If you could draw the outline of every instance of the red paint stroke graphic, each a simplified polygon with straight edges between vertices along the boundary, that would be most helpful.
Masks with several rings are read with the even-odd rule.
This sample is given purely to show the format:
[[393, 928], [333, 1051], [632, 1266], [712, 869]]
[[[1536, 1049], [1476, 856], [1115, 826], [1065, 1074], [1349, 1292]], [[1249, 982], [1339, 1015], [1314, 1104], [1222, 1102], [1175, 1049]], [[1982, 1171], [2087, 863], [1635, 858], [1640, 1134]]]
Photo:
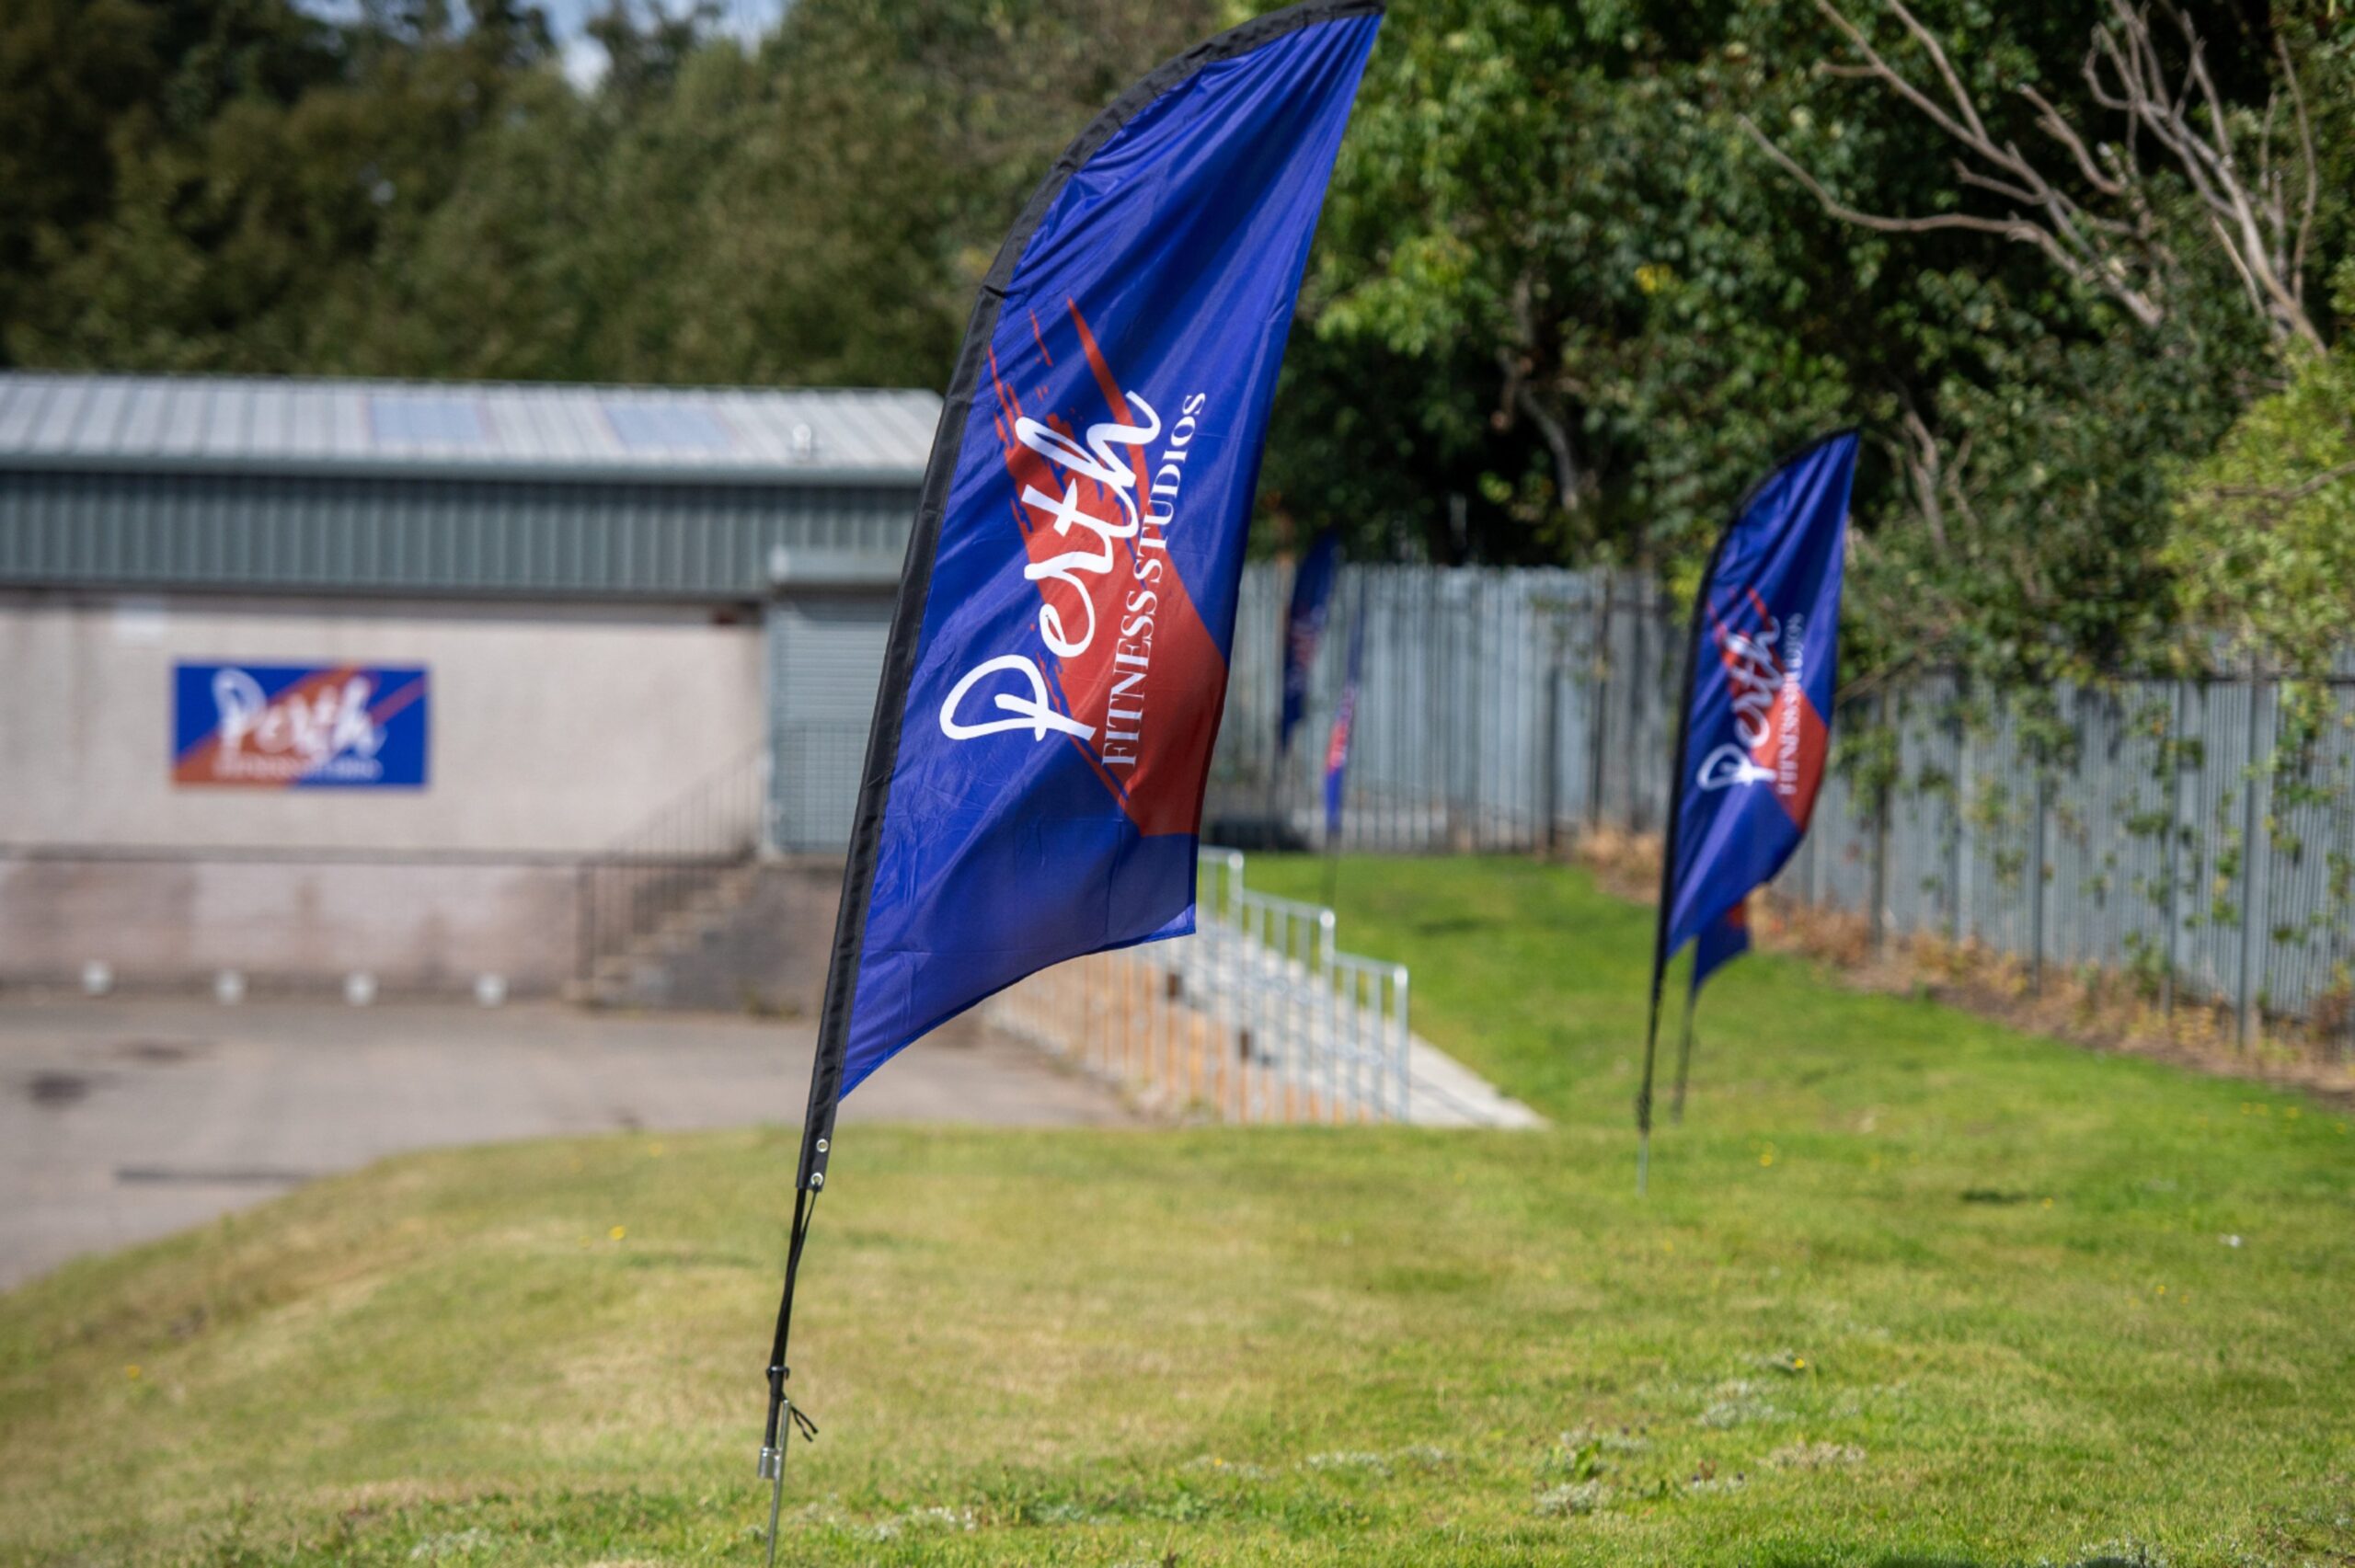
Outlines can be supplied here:
[[[1089, 366], [1095, 396], [1076, 406], [1029, 416], [1012, 386], [1028, 379], [1020, 367], [1006, 374], [992, 355], [997, 431], [1016, 498], [1016, 518], [1041, 598], [1040, 629], [1049, 641], [1048, 678], [1059, 709], [1092, 732], [1087, 739], [1067, 737], [1142, 834], [1193, 832], [1228, 675], [1227, 663], [1194, 603], [1167, 544], [1185, 526], [1185, 468], [1200, 433], [1199, 397], [1153, 402], [1125, 392], [1087, 320], [1071, 302], [1067, 326]], [[1034, 315], [1031, 323], [1040, 359], [1055, 363], [1045, 331]]]

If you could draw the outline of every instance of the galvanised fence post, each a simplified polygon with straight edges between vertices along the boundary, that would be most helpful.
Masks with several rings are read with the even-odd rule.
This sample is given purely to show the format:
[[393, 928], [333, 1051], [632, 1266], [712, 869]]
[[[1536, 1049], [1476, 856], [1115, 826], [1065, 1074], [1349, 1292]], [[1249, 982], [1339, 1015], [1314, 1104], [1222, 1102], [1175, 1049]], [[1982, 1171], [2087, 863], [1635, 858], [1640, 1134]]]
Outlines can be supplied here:
[[1590, 756], [1589, 834], [1600, 832], [1603, 820], [1611, 672], [1611, 639], [1613, 633], [1613, 601], [1616, 575], [1606, 570], [1603, 575], [1603, 589], [1595, 634], [1590, 640], [1594, 673], [1591, 700], [1592, 723]]
[[[1868, 923], [1870, 950], [1877, 958], [1885, 955], [1887, 941], [1888, 864], [1891, 784], [1889, 771], [1883, 771], [1875, 780], [1873, 809], [1873, 854], [1870, 889], [1871, 906]], [[1885, 741], [1893, 749], [1896, 738], [1889, 730], [1889, 702], [1885, 692], [1876, 698], [1875, 713]]]
[[1955, 770], [1950, 807], [1948, 897], [1949, 943], [1959, 950], [1965, 937], [1970, 864], [1966, 842], [1970, 823], [1972, 765], [1970, 727], [1964, 708], [1964, 691], [1958, 681], [1952, 692], [1951, 724], [1954, 734]]
[[2240, 899], [2240, 934], [2234, 1036], [2237, 1049], [2249, 1050], [2258, 1033], [2257, 1013], [2260, 992], [2257, 977], [2261, 960], [2257, 931], [2265, 912], [2260, 876], [2266, 863], [2265, 844], [2268, 837], [2261, 800], [2268, 773], [2261, 758], [2262, 719], [2268, 687], [2253, 668], [2249, 678]]
[[1647, 658], [1645, 632], [1651, 624], [1651, 596], [1645, 592], [1652, 578], [1637, 575], [1637, 604], [1635, 608], [1635, 656], [1627, 663], [1627, 730], [1628, 752], [1627, 827], [1639, 833], [1651, 826], [1650, 799], [1641, 784], [1640, 764], [1634, 760], [1644, 743], [1644, 692], [1652, 686], [1651, 663]]
[[2168, 762], [2168, 802], [2164, 849], [2164, 897], [2165, 943], [2162, 964], [2162, 1013], [2172, 1034], [2179, 956], [2181, 857], [2183, 829], [2181, 818], [2184, 767], [2184, 737], [2188, 722], [2187, 704], [2189, 682], [2178, 680], [2173, 692], [2171, 727], [2165, 753]]
[[1559, 793], [1559, 761], [1563, 676], [1557, 647], [1546, 663], [1544, 687], [1540, 791], [1542, 817], [1539, 842], [1545, 854], [1551, 859], [1558, 846]]
[[2046, 944], [2046, 901], [2045, 891], [2050, 778], [2049, 770], [2042, 759], [2032, 759], [2035, 773], [2034, 813], [2028, 887], [2031, 941], [2031, 994], [2042, 995]]

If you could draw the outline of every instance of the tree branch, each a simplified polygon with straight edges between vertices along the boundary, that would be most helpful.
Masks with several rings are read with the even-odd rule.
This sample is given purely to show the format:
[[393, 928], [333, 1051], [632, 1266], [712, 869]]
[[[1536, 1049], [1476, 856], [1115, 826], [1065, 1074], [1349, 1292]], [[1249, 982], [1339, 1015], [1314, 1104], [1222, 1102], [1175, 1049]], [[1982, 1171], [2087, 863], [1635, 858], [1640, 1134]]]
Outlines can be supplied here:
[[2301, 215], [2290, 259], [2289, 270], [2292, 280], [2302, 280], [2319, 198], [2319, 167], [2315, 143], [2299, 78], [2285, 40], [2278, 30], [2274, 39], [2277, 55], [2292, 105], [2305, 175], [2305, 187]]
[[2294, 486], [2215, 486], [2207, 487], [2204, 493], [2219, 498], [2255, 498], [2288, 505], [2304, 499], [2342, 480], [2355, 476], [2355, 460], [2334, 466]]
[[1501, 428], [1516, 412], [1534, 425], [1553, 459], [1559, 507], [1566, 514], [1579, 510], [1591, 483], [1581, 468], [1567, 421], [1537, 395], [1531, 384], [1529, 373], [1535, 348], [1536, 333], [1530, 280], [1525, 276], [1517, 280], [1511, 296], [1511, 306], [1521, 349], [1499, 348], [1496, 357], [1505, 377], [1498, 419]]
[[1869, 213], [1840, 201], [1746, 118], [1742, 127], [1779, 166], [1800, 181], [1826, 212], [1844, 222], [1890, 234], [1970, 229], [2035, 246], [2072, 280], [2108, 296], [2146, 328], [2167, 318], [2162, 284], [2181, 269], [2179, 259], [2161, 239], [2136, 148], [2146, 134], [2185, 178], [2254, 307], [2276, 336], [2321, 349], [2321, 335], [2303, 304], [2303, 278], [2319, 194], [2319, 166], [2302, 87], [2286, 45], [2277, 34], [2276, 52], [2293, 113], [2304, 177], [2299, 214], [2292, 223], [2274, 161], [2275, 117], [2269, 103], [2253, 176], [2242, 167], [2226, 104], [2205, 61], [2204, 43], [2191, 19], [2170, 0], [2157, 0], [2183, 39], [2182, 77], [2173, 83], [2147, 7], [2109, 0], [2110, 19], [2094, 29], [2082, 71], [2094, 102], [2126, 120], [2121, 143], [2097, 147], [2032, 84], [2016, 89], [2036, 114], [2036, 127], [2062, 149], [2083, 189], [2123, 211], [2098, 212], [2053, 182], [2013, 143], [1994, 138], [1947, 48], [1902, 0], [1877, 0], [1917, 47], [1936, 78], [1935, 90], [1900, 70], [1834, 0], [1814, 0], [1816, 7], [1846, 41], [1857, 63], [1817, 62], [1824, 74], [1878, 81], [1963, 148], [1956, 174], [1961, 185], [1998, 195], [2017, 207], [2002, 221], [1958, 212], [1910, 218]]
[[2120, 279], [2072, 253], [2060, 234], [2016, 215], [1998, 220], [1960, 212], [1917, 216], [1894, 216], [1865, 212], [1836, 199], [1806, 169], [1771, 140], [1750, 118], [1741, 115], [1737, 120], [1765, 155], [1807, 189], [1829, 215], [1854, 225], [1888, 233], [1923, 233], [1955, 230], [1983, 233], [2037, 247], [2074, 280], [2113, 294], [2145, 326], [2156, 326], [2165, 316], [2159, 306]]

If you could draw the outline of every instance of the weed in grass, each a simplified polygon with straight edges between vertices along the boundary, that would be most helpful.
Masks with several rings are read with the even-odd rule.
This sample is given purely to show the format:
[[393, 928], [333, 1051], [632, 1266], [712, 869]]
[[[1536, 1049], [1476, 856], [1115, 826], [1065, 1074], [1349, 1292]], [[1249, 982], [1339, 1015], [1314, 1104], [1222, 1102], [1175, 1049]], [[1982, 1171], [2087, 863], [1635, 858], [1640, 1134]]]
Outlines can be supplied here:
[[1592, 1514], [1606, 1506], [1611, 1497], [1611, 1489], [1598, 1479], [1565, 1483], [1546, 1489], [1538, 1495], [1534, 1504], [1535, 1512], [1543, 1516], [1557, 1517]]
[[903, 1536], [973, 1530], [976, 1527], [975, 1517], [971, 1510], [933, 1505], [910, 1509], [886, 1518], [857, 1527], [853, 1532], [861, 1539], [879, 1543], [892, 1541]]
[[1695, 1419], [1701, 1426], [1721, 1430], [1780, 1421], [1786, 1416], [1783, 1410], [1760, 1395], [1755, 1385], [1744, 1379], [1730, 1379], [1716, 1387], [1711, 1402]]
[[1709, 1495], [1738, 1492], [1747, 1486], [1748, 1480], [1745, 1472], [1720, 1473], [1714, 1462], [1704, 1460], [1699, 1468], [1683, 1482], [1683, 1490], [1692, 1495]]
[[1866, 1459], [1865, 1449], [1852, 1444], [1800, 1440], [1776, 1448], [1766, 1457], [1766, 1463], [1779, 1469], [1800, 1471], [1852, 1469], [1862, 1464]]

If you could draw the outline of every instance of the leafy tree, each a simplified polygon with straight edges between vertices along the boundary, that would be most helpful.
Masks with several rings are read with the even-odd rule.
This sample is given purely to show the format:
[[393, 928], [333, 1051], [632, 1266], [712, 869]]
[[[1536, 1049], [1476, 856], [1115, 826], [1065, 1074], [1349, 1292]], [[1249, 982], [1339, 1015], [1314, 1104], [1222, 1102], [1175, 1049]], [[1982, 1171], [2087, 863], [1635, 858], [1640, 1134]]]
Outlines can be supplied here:
[[9, 363], [17, 329], [52, 298], [44, 276], [99, 240], [123, 194], [126, 167], [159, 141], [194, 135], [228, 103], [243, 99], [289, 100], [310, 86], [333, 79], [339, 66], [333, 32], [277, 0], [17, 0], [0, 11], [0, 363]]
[[2180, 575], [2187, 622], [2223, 632], [2264, 664], [2306, 675], [2326, 674], [2335, 657], [2355, 644], [2355, 340], [2342, 327], [2355, 321], [2355, 259], [2339, 268], [2338, 301], [2343, 333], [2331, 353], [2305, 356], [2287, 389], [2257, 402], [2237, 421], [2216, 452], [2193, 468], [2181, 486], [2180, 523], [2165, 552], [2166, 564]]
[[338, 339], [374, 268], [396, 260], [454, 179], [470, 139], [495, 113], [508, 86], [548, 54], [545, 19], [505, 0], [479, 0], [459, 19], [436, 1], [372, 10], [363, 25], [336, 36], [281, 0], [225, 0], [205, 6], [150, 104], [121, 116], [111, 136], [114, 190], [109, 212], [45, 280], [44, 300], [13, 326], [11, 349], [37, 363], [259, 371], [343, 367]]
[[[1508, 0], [1440, 0], [1384, 41], [1345, 162], [1312, 299], [1318, 338], [1421, 361], [1433, 371], [1405, 418], [1482, 462], [1476, 552], [1662, 562], [1689, 577], [1731, 500], [1784, 447], [1833, 422], [1862, 422], [1881, 457], [1864, 476], [1855, 579], [1863, 665], [1936, 659], [2032, 678], [2134, 660], [2160, 645], [2174, 601], [2159, 547], [2170, 523], [2167, 481], [2182, 453], [2203, 452], [2276, 372], [2263, 315], [2222, 307], [2243, 291], [2192, 190], [2161, 179], [2139, 189], [2153, 246], [2165, 248], [2171, 307], [2149, 317], [1980, 209], [1981, 188], [1957, 180], [1949, 129], [1891, 100], [1887, 81], [1823, 75], [1816, 63], [1843, 40], [1823, 17], [1764, 3], [1669, 7], [1616, 0], [1547, 6]], [[2082, 124], [2102, 103], [2077, 68], [2104, 8], [2092, 4], [1993, 16], [1960, 0], [1941, 0], [1875, 57], [1927, 74], [1933, 48], [1997, 152], [2032, 137], [2046, 115]], [[2200, 22], [2219, 45], [2211, 73], [2237, 115], [2272, 82], [2269, 38], [2227, 13]]]

